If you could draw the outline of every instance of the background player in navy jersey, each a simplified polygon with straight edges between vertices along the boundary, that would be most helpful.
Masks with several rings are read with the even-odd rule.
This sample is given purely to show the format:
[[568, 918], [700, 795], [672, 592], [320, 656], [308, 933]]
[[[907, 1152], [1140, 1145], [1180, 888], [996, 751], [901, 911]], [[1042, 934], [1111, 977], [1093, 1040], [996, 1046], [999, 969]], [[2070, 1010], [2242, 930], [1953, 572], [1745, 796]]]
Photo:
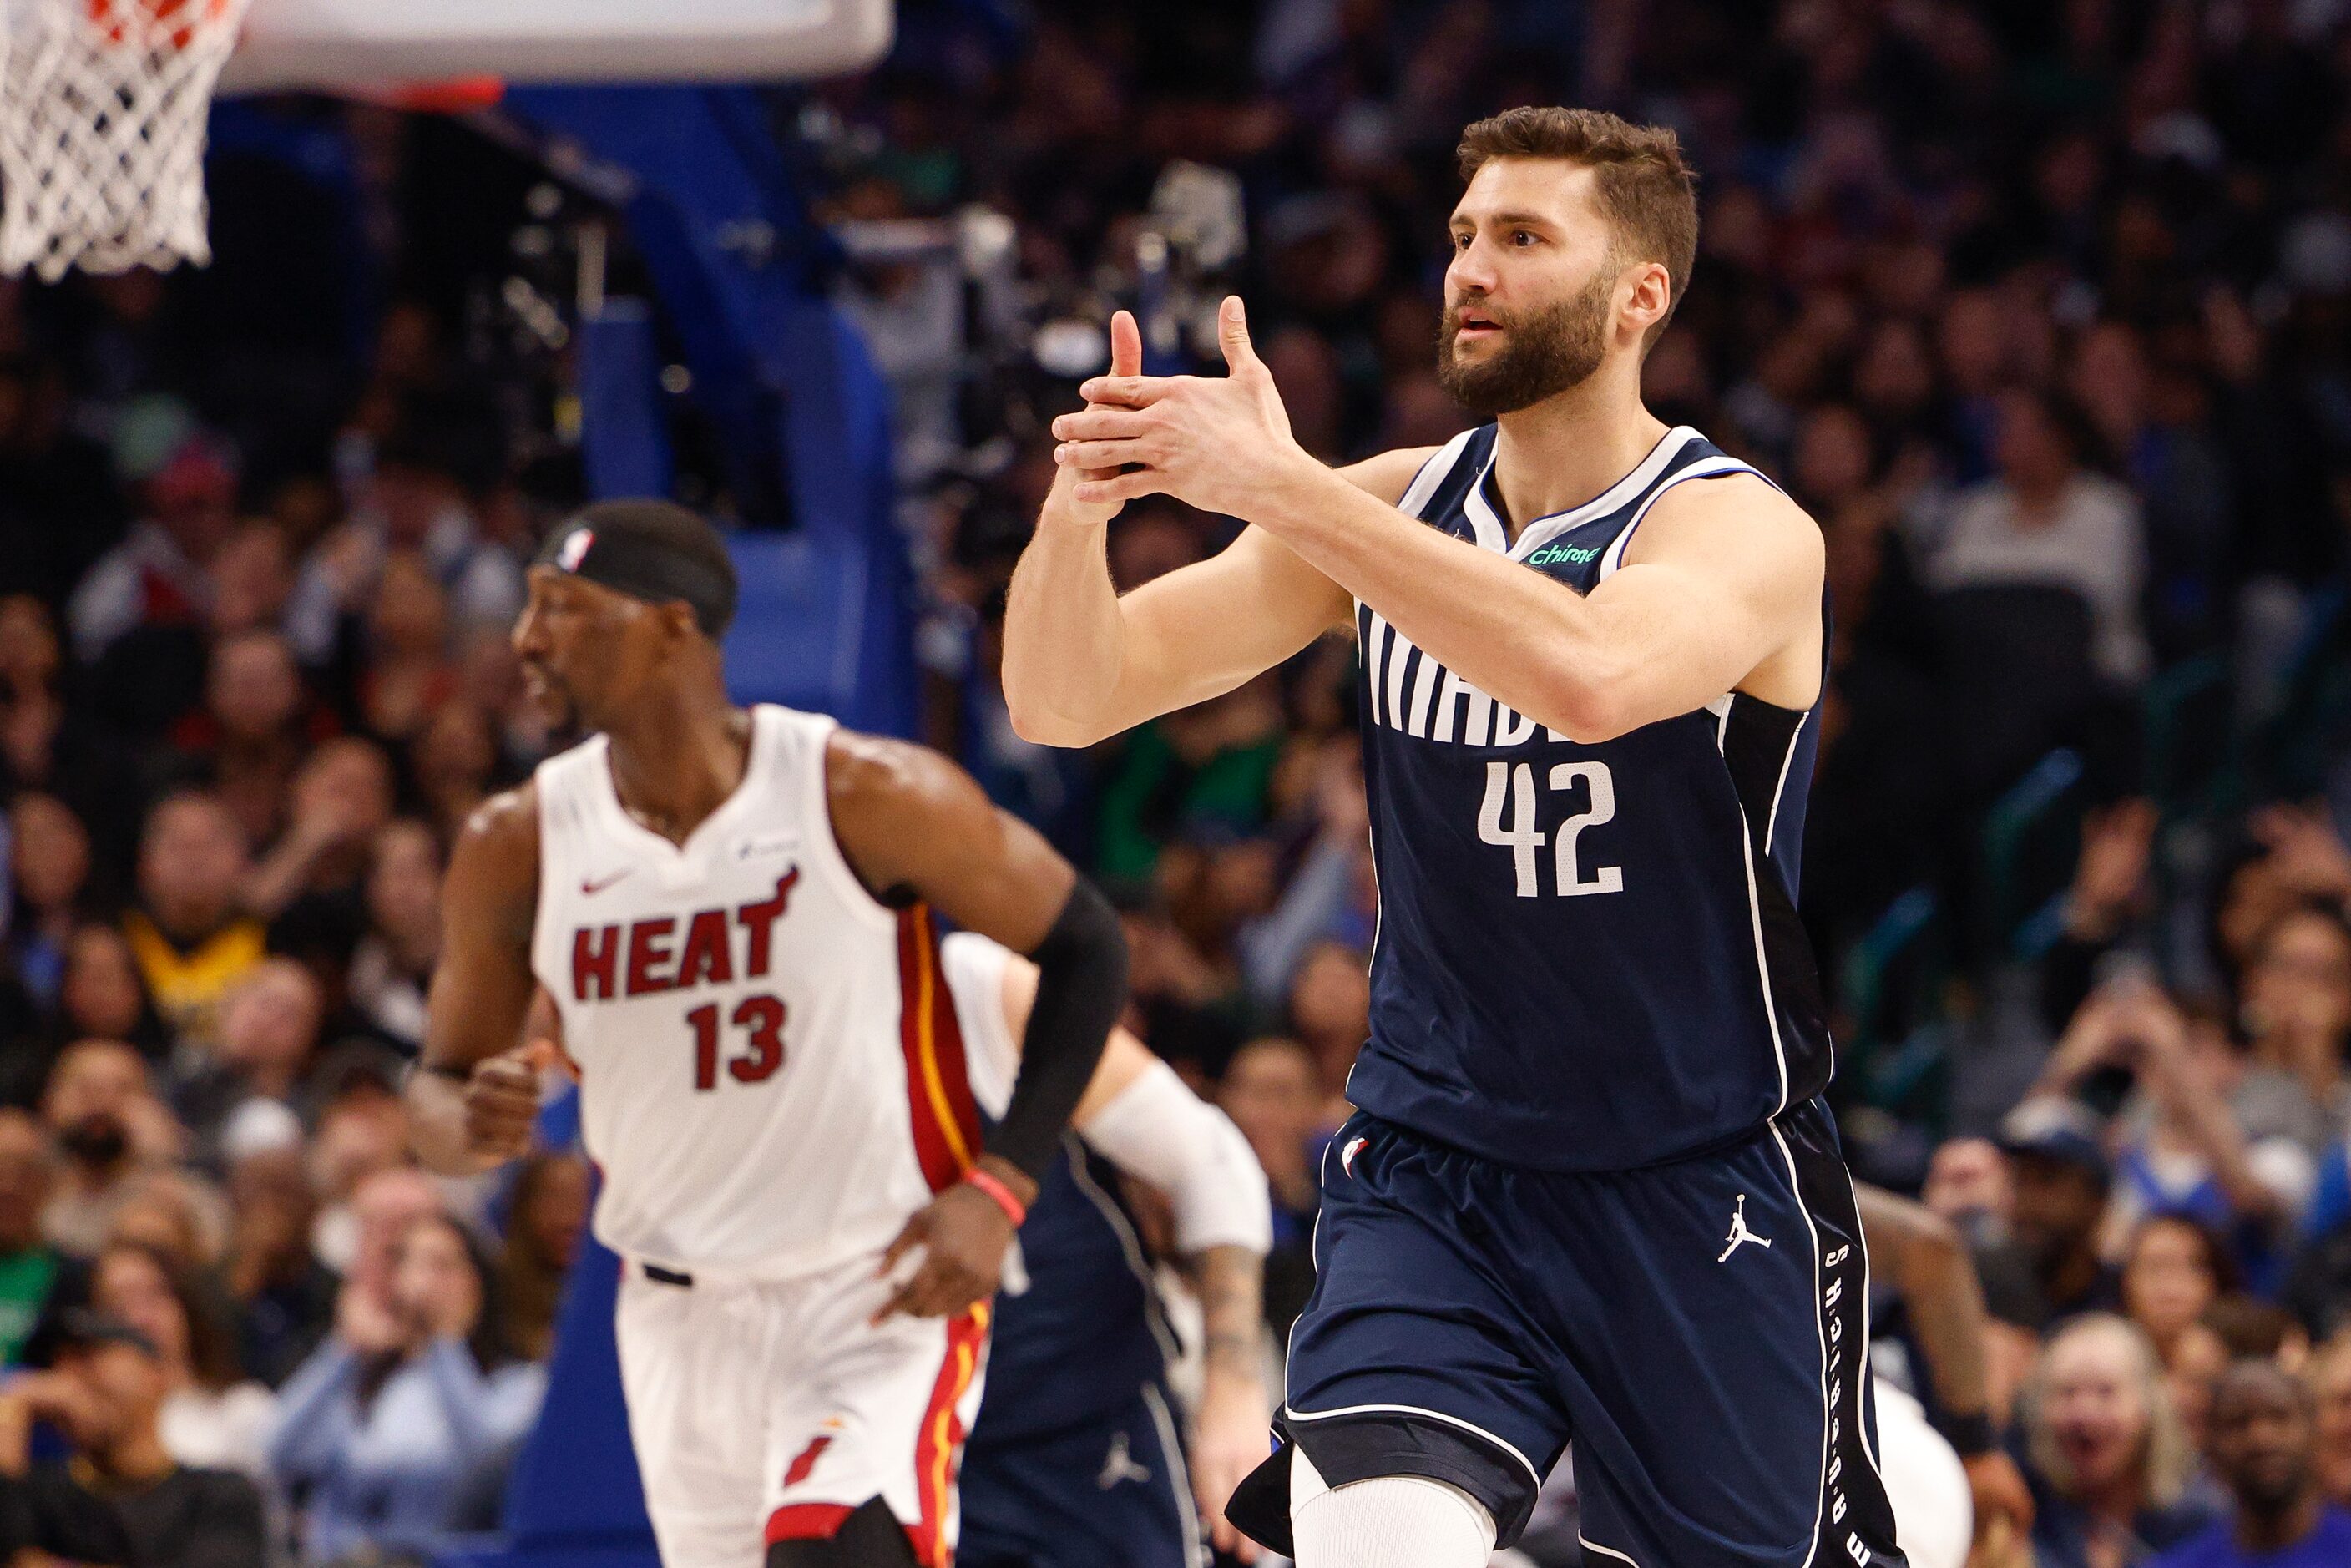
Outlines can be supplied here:
[[[1360, 710], [1380, 898], [1370, 1037], [1349, 1082], [1357, 1107], [1326, 1158], [1316, 1291], [1293, 1333], [1279, 1451], [1232, 1504], [1241, 1524], [1310, 1568], [1472, 1568], [1521, 1530], [1537, 1482], [1573, 1437], [1590, 1553], [1646, 1567], [1901, 1563], [1872, 1445], [1865, 1249], [1823, 1093], [1832, 1064], [1820, 989], [1793, 907], [1826, 645], [1823, 541], [1812, 519], [1750, 468], [1643, 407], [1639, 367], [1688, 281], [1698, 232], [1692, 177], [1671, 134], [1592, 111], [1529, 108], [1468, 128], [1438, 363], [1447, 388], [1489, 423], [1438, 449], [1393, 452], [1333, 473], [1293, 442], [1271, 377], [1251, 349], [1238, 299], [1222, 310], [1228, 379], [1141, 378], [1133, 322], [1116, 322], [1113, 373], [1086, 383], [1087, 410], [1057, 420], [1059, 477], [1011, 589], [1004, 679], [1016, 726], [1033, 740], [1080, 746], [1233, 687], [1352, 620], [1363, 648]], [[1252, 524], [1227, 551], [1120, 599], [1107, 575], [1103, 526], [1125, 500], [1157, 492]]]
[[[1204, 1540], [1250, 1553], [1223, 1511], [1235, 1486], [1266, 1454], [1262, 1274], [1272, 1229], [1266, 1179], [1247, 1140], [1221, 1111], [1202, 1102], [1138, 1040], [1114, 1030], [1019, 1234], [1028, 1288], [998, 1295], [986, 1396], [963, 1455], [959, 1568], [1201, 1568]], [[955, 933], [942, 943], [942, 966], [962, 1023], [976, 1097], [987, 1112], [1004, 1103], [1035, 996], [1036, 968], [976, 933]], [[1200, 1304], [1201, 1382], [1188, 1440], [1168, 1380], [1178, 1347], [1122, 1175], [1140, 1182], [1166, 1201], [1168, 1249], [1188, 1275]]]

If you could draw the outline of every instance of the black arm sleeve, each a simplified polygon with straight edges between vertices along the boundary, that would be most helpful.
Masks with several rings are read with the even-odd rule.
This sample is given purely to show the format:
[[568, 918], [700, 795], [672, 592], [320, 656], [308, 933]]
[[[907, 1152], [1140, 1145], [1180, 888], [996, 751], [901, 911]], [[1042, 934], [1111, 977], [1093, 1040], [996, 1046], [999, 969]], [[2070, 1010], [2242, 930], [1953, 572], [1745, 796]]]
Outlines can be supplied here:
[[1075, 883], [1054, 925], [1030, 955], [1040, 970], [1036, 998], [1024, 1032], [1021, 1064], [1006, 1111], [987, 1143], [987, 1152], [1008, 1160], [1040, 1182], [1059, 1146], [1061, 1136], [1091, 1080], [1126, 999], [1127, 954], [1122, 927], [1109, 903], [1082, 877]]

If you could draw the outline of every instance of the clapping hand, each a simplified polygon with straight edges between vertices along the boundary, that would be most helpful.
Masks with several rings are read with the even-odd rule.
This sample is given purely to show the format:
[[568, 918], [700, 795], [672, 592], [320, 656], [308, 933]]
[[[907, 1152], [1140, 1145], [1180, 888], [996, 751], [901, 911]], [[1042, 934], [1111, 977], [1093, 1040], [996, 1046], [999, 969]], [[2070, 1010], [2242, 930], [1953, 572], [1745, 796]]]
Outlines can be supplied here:
[[[1102, 527], [1117, 515], [1123, 502], [1080, 501], [1075, 494], [1081, 483], [1116, 478], [1120, 471], [1114, 466], [1086, 468], [1064, 464], [1058, 466], [1045, 510], [1046, 518], [1083, 527]], [[1110, 324], [1110, 376], [1113, 380], [1139, 378], [1142, 367], [1142, 344], [1138, 322], [1130, 311], [1114, 311]], [[1103, 406], [1089, 402], [1089, 409]]]
[[1073, 488], [1079, 504], [1116, 506], [1143, 496], [1164, 493], [1205, 510], [1239, 516], [1287, 479], [1322, 466], [1295, 442], [1271, 372], [1253, 350], [1240, 299], [1228, 296], [1218, 311], [1219, 340], [1229, 373], [1224, 378], [1111, 375], [1091, 379], [1080, 388], [1090, 407], [1054, 420], [1057, 465], [1089, 472]]

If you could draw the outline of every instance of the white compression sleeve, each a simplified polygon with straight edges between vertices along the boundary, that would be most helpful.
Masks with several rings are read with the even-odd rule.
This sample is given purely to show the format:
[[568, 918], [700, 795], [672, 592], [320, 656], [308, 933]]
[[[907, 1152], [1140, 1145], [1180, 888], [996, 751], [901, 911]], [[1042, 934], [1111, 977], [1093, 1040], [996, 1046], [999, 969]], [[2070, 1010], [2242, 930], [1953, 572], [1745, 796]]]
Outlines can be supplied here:
[[1167, 1195], [1174, 1209], [1176, 1249], [1188, 1256], [1216, 1246], [1238, 1246], [1263, 1255], [1271, 1246], [1271, 1218], [1267, 1179], [1245, 1137], [1222, 1111], [1199, 1100], [1165, 1062], [1155, 1062], [1141, 1077], [1077, 1128], [1081, 1137], [1121, 1170]]
[[1382, 1477], [1329, 1488], [1301, 1449], [1293, 1448], [1291, 1458], [1291, 1511], [1297, 1568], [1485, 1568], [1493, 1552], [1498, 1528], [1487, 1509], [1463, 1490], [1437, 1479], [1412, 1476]]

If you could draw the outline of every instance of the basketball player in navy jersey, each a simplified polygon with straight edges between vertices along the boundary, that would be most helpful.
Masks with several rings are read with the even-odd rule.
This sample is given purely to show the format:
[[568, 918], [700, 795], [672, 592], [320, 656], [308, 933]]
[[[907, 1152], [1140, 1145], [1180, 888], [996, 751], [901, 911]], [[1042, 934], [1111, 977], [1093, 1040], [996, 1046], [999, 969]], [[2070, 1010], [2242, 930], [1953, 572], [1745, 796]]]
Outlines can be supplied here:
[[[1019, 1236], [1028, 1284], [998, 1298], [986, 1393], [959, 1474], [963, 1527], [956, 1568], [1202, 1568], [1205, 1545], [1250, 1553], [1223, 1513], [1237, 1483], [1263, 1458], [1267, 1427], [1261, 1282], [1272, 1227], [1266, 1179], [1244, 1134], [1130, 1033], [1114, 1030]], [[975, 933], [956, 932], [942, 943], [942, 971], [953, 993], [982, 1115], [993, 1113], [1016, 1067], [1035, 990], [1035, 968]], [[1178, 1346], [1123, 1176], [1165, 1198], [1168, 1250], [1191, 1280], [1199, 1306], [1200, 1381], [1187, 1435], [1169, 1380]]]
[[[1824, 675], [1823, 544], [1813, 520], [1750, 467], [1643, 407], [1639, 368], [1688, 280], [1698, 235], [1693, 181], [1672, 134], [1593, 111], [1526, 108], [1467, 129], [1438, 364], [1447, 387], [1487, 423], [1437, 449], [1392, 452], [1333, 472], [1298, 446], [1234, 298], [1222, 308], [1228, 378], [1142, 378], [1132, 319], [1115, 322], [1113, 373], [1086, 383], [1087, 409], [1057, 420], [1059, 476], [1011, 588], [1004, 676], [1015, 725], [1032, 740], [1081, 746], [1229, 689], [1350, 622], [1362, 645], [1359, 704], [1382, 916], [1373, 963], [1372, 1030], [1348, 1087], [1357, 1112], [1326, 1157], [1316, 1291], [1293, 1333], [1277, 1450], [1228, 1512], [1306, 1568], [1475, 1568], [1521, 1531], [1538, 1483], [1573, 1438], [1589, 1556], [1648, 1568], [1902, 1564], [1873, 1448], [1865, 1248], [1823, 1094], [1832, 1067], [1823, 997], [1795, 912], [1797, 865]], [[1251, 525], [1222, 554], [1119, 597], [1106, 572], [1103, 527], [1126, 500], [1158, 492]]]

